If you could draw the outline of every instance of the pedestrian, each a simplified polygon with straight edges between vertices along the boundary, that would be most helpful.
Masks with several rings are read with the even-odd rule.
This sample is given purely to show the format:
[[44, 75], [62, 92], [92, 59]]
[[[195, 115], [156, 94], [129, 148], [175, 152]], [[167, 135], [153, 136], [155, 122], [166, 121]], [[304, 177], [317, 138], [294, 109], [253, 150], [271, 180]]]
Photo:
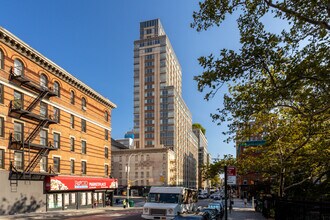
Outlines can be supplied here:
[[123, 202], [123, 208], [126, 208], [126, 199], [124, 199]]
[[247, 200], [248, 199], [244, 198], [244, 205], [246, 208], [247, 204]]
[[233, 201], [230, 201], [229, 210], [229, 212], [230, 214], [233, 208]]

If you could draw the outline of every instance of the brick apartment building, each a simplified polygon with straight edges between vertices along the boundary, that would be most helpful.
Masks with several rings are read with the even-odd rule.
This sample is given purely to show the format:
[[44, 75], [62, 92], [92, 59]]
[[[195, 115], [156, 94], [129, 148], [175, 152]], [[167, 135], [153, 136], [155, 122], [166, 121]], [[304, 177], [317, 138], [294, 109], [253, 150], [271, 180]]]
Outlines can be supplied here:
[[0, 27], [0, 188], [0, 214], [11, 214], [35, 211], [45, 211], [57, 209], [77, 209], [109, 205], [113, 191], [117, 186], [117, 180], [109, 178], [111, 167], [111, 110], [116, 107], [112, 102], [95, 91], [6, 30]]

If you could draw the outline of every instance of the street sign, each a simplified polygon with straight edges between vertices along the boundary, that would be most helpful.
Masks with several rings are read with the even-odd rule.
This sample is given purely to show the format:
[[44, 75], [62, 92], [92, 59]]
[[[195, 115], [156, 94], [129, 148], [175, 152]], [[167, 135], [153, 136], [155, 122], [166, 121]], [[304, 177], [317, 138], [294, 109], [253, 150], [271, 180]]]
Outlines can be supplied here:
[[236, 167], [227, 167], [227, 184], [230, 185], [236, 185]]

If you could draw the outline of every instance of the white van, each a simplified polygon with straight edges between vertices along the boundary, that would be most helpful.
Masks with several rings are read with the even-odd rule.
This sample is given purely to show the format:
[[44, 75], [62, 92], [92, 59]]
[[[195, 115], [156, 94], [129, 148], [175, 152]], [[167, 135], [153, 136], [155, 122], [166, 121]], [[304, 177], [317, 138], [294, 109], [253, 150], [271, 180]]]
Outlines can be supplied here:
[[148, 197], [147, 201], [143, 207], [143, 211], [142, 218], [147, 219], [167, 219], [165, 220], [173, 219], [179, 213], [181, 214], [194, 212], [197, 208], [196, 204], [197, 200], [197, 190], [190, 189], [183, 187], [151, 187]]

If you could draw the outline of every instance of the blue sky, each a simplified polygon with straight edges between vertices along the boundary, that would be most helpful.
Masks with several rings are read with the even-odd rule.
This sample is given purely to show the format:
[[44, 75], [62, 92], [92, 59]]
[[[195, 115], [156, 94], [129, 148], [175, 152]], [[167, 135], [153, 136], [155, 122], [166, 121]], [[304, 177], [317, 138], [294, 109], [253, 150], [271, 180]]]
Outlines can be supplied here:
[[112, 114], [112, 138], [122, 138], [125, 132], [133, 128], [133, 42], [139, 38], [139, 22], [156, 18], [160, 18], [164, 28], [171, 42], [182, 68], [183, 80], [183, 97], [193, 116], [193, 122], [202, 124], [206, 129], [206, 134], [208, 141], [208, 149], [213, 158], [227, 154], [235, 155], [234, 143], [227, 144], [222, 141], [227, 138], [220, 133], [226, 130], [226, 126], [218, 126], [210, 119], [210, 113], [214, 113], [217, 108], [222, 106], [222, 95], [225, 90], [221, 90], [213, 100], [206, 102], [203, 98], [203, 94], [197, 91], [197, 83], [193, 80], [194, 76], [200, 74], [202, 70], [198, 63], [197, 58], [202, 55], [217, 54], [221, 48], [239, 49], [239, 37], [235, 19], [229, 17], [221, 28], [216, 27], [200, 33], [190, 27], [193, 11], [198, 10], [198, 2], [190, 0], [122, 0], [118, 1], [112, 0], [58, 0], [54, 1], [36, 0], [25, 1], [13, 0], [7, 1], [1, 0], [0, 25], [15, 35], [48, 58], [113, 102], [117, 105]]

